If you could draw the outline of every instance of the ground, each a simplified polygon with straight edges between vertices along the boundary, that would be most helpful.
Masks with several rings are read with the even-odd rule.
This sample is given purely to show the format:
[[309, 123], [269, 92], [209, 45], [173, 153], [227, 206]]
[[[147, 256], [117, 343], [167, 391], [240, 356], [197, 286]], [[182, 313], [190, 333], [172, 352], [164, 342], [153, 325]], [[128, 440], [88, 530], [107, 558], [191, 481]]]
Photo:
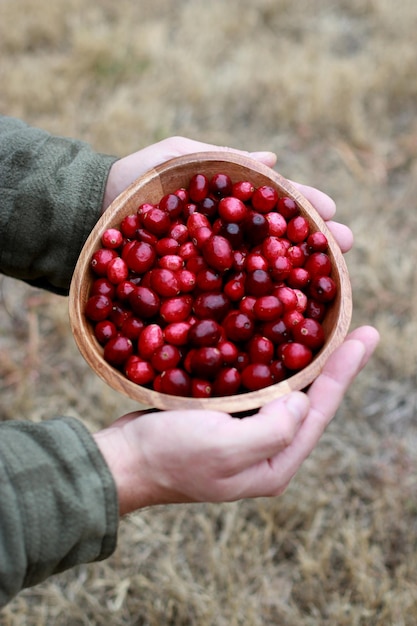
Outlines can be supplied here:
[[[375, 357], [350, 390], [333, 423], [282, 497], [218, 505], [169, 506], [137, 513], [122, 522], [117, 550], [108, 561], [76, 568], [23, 592], [0, 615], [1, 626], [96, 626], [112, 624], [135, 626], [411, 626], [417, 622], [416, 381], [416, 339], [417, 173], [416, 64], [414, 24], [417, 18], [417, 5], [411, 0], [401, 2], [401, 12], [391, 0], [245, 0], [119, 1], [0, 0], [0, 110], [54, 133], [84, 139], [99, 151], [122, 156], [165, 137], [179, 135], [249, 150], [267, 149], [278, 153], [277, 170], [287, 177], [320, 188], [336, 199], [338, 219], [352, 227], [356, 244], [346, 257], [352, 281], [354, 310], [352, 326], [373, 323], [382, 335]], [[1, 419], [43, 420], [58, 414], [75, 415], [94, 431], [135, 407], [99, 380], [79, 355], [68, 325], [67, 300], [3, 277], [0, 282], [0, 335]]]

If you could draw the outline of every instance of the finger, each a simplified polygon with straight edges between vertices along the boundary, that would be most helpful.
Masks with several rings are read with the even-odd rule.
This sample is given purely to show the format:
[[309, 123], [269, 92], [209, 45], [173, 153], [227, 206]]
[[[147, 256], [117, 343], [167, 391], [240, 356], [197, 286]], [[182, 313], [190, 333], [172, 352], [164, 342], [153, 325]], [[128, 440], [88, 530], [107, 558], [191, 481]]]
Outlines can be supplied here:
[[312, 384], [307, 394], [310, 401], [310, 411], [296, 435], [293, 442], [279, 459], [279, 467], [281, 476], [287, 474], [287, 479], [290, 479], [317, 444], [323, 432], [337, 411], [349, 386], [369, 360], [379, 341], [379, 335], [375, 327], [363, 326], [352, 332], [341, 346], [331, 355], [322, 372]]
[[289, 181], [304, 195], [320, 214], [323, 219], [327, 221], [334, 217], [336, 210], [336, 204], [332, 198], [323, 192], [313, 187], [304, 185], [293, 181]]
[[353, 245], [353, 234], [350, 228], [343, 224], [337, 222], [331, 221], [327, 221], [327, 225], [329, 229], [334, 237], [342, 252], [345, 253], [351, 249]]
[[252, 416], [239, 420], [235, 418], [229, 424], [229, 428], [219, 433], [225, 453], [227, 466], [223, 467], [226, 475], [234, 475], [277, 454], [290, 445], [308, 412], [309, 404], [307, 396], [301, 392], [294, 392], [284, 397], [273, 401], [261, 408], [259, 412]]

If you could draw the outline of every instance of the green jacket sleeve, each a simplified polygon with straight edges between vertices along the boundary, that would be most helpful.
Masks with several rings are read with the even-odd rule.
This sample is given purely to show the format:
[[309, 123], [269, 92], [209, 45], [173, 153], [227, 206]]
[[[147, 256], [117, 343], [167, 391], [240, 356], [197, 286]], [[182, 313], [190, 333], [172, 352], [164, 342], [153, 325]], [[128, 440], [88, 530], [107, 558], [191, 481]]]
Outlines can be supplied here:
[[114, 482], [103, 458], [90, 434], [80, 422], [72, 418], [56, 418], [42, 423], [20, 422], [3, 422], [0, 426], [0, 606], [4, 605], [23, 588], [37, 584], [49, 576], [78, 564], [103, 559], [109, 556], [115, 548], [118, 519], [118, 504]]
[[30, 127], [23, 122], [7, 116], [0, 116], [0, 272], [61, 294], [67, 293], [74, 268], [83, 245], [100, 215], [103, 195], [109, 169], [117, 158], [94, 152], [88, 144], [76, 140], [54, 136], [42, 130]]

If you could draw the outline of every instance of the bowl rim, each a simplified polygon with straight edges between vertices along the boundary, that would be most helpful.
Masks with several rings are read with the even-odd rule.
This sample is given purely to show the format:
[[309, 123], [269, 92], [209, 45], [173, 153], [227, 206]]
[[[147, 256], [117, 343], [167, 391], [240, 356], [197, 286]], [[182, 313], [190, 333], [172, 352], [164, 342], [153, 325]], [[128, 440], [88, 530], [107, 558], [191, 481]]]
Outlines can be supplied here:
[[[230, 151], [208, 151], [179, 156], [166, 161], [142, 174], [117, 196], [98, 220], [85, 242], [77, 262], [71, 281], [69, 293], [69, 313], [70, 325], [75, 342], [82, 356], [97, 375], [110, 387], [142, 405], [162, 410], [173, 409], [210, 409], [236, 413], [258, 408], [269, 401], [285, 395], [295, 389], [306, 389], [320, 373], [332, 352], [342, 343], [348, 333], [352, 316], [352, 295], [350, 279], [345, 259], [328, 226], [313, 206], [295, 185], [274, 170], [247, 155]], [[88, 264], [104, 230], [112, 225], [121, 224], [115, 220], [121, 208], [131, 204], [142, 189], [151, 183], [161, 184], [161, 198], [166, 192], [161, 183], [163, 177], [168, 177], [184, 165], [188, 166], [192, 161], [196, 173], [208, 164], [220, 168], [233, 164], [263, 177], [275, 185], [281, 195], [286, 195], [293, 199], [314, 225], [325, 234], [328, 240], [328, 249], [337, 273], [339, 285], [337, 299], [333, 306], [338, 308], [337, 322], [329, 332], [325, 344], [307, 367], [291, 375], [287, 379], [256, 391], [243, 392], [237, 395], [205, 398], [196, 398], [164, 394], [132, 382], [122, 373], [106, 362], [99, 352], [102, 348], [88, 328], [89, 323], [82, 310], [86, 300], [85, 278], [89, 269]]]

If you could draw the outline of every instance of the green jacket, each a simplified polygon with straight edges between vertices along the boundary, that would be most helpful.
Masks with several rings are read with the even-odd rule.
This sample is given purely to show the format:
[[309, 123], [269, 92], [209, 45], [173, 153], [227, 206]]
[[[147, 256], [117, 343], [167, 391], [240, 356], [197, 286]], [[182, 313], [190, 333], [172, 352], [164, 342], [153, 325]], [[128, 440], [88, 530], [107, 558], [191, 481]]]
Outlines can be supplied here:
[[[111, 474], [91, 435], [80, 421], [66, 417], [59, 417], [40, 423], [25, 421], [0, 421], [0, 606], [5, 604], [24, 587], [35, 585], [51, 575], [78, 564], [107, 558], [115, 549], [118, 524], [118, 505], [115, 485]], [[71, 278], [80, 250], [100, 214], [103, 194], [109, 170], [116, 158], [94, 152], [86, 143], [61, 137], [56, 137], [9, 117], [0, 116], [0, 272], [60, 294], [67, 294]]]

